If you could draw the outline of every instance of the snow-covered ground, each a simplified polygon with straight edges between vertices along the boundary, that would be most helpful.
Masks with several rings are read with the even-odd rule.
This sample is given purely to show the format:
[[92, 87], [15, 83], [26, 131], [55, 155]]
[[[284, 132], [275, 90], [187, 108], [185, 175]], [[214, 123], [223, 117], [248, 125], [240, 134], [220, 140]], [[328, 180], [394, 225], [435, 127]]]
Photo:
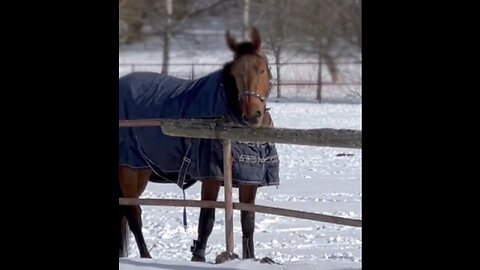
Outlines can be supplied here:
[[[134, 239], [130, 236], [129, 257], [119, 260], [119, 269], [127, 270], [136, 269], [154, 270], [163, 269], [286, 269], [292, 270], [327, 269], [360, 269], [362, 260], [362, 229], [358, 228], [259, 213], [256, 214], [255, 233], [254, 237], [256, 258], [268, 256], [283, 265], [266, 265], [250, 260], [237, 260], [214, 266], [215, 257], [225, 250], [224, 211], [217, 208], [213, 233], [209, 239], [206, 255], [207, 263], [190, 262], [191, 255], [190, 247], [197, 234], [199, 208], [187, 208], [188, 226], [186, 232], [182, 225], [183, 208], [143, 206], [143, 232], [148, 246], [154, 259], [140, 259]], [[362, 206], [361, 172], [362, 150], [357, 149], [300, 146], [284, 144], [276, 144], [280, 160], [280, 185], [276, 187], [264, 187], [259, 189], [256, 199], [256, 204], [300, 210], [358, 219], [362, 219]], [[313, 99], [303, 98], [294, 98], [280, 99], [271, 98], [268, 105], [276, 126], [292, 128], [334, 128], [361, 129], [361, 102], [334, 102], [318, 104]], [[183, 198], [179, 188], [172, 184], [158, 184], [150, 183], [141, 198]], [[234, 211], [235, 252], [241, 256], [242, 249], [241, 242], [240, 211]], [[148, 52], [138, 53], [126, 52], [120, 55], [119, 63], [130, 60], [145, 61], [149, 58]], [[200, 182], [187, 190], [187, 199], [200, 200]], [[201, 59], [209, 63], [220, 60], [229, 60], [226, 53], [224, 57], [220, 52], [218, 59]], [[238, 201], [238, 191], [234, 189], [234, 201]], [[223, 187], [220, 191], [219, 200], [223, 200]]]

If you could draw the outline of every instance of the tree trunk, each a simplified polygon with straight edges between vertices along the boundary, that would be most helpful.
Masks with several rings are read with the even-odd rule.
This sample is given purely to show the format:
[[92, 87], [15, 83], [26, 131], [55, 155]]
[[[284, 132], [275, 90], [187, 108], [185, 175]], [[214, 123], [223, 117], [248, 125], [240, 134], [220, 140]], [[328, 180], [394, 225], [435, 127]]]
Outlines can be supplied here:
[[335, 62], [333, 58], [329, 53], [325, 53], [324, 55], [323, 53], [323, 58], [329, 73], [331, 77], [333, 82], [337, 82], [339, 78], [339, 72]]
[[319, 103], [321, 103], [322, 93], [322, 56], [321, 52], [319, 52], [318, 57], [318, 65], [317, 82], [317, 99]]
[[277, 78], [277, 98], [281, 98], [282, 95], [281, 90], [281, 65], [280, 67], [281, 59], [282, 44], [284, 41], [284, 26], [285, 22], [283, 21], [282, 10], [287, 4], [283, 1], [279, 3], [277, 2], [275, 6], [275, 37], [273, 38], [274, 42], [274, 46], [272, 46], [274, 50], [276, 64]]
[[249, 34], [250, 29], [249, 22], [249, 14], [250, 0], [244, 0], [244, 4], [243, 23], [243, 31], [244, 39], [248, 40], [250, 37], [250, 32]]
[[173, 11], [173, 0], [166, 0], [166, 12], [167, 10], [166, 22], [164, 32], [164, 39], [163, 54], [162, 69], [161, 73], [164, 74], [168, 74], [169, 60], [170, 47], [171, 33], [171, 23], [172, 19], [171, 19]]
[[281, 68], [280, 64], [281, 58], [281, 51], [279, 48], [279, 50], [275, 52], [276, 69], [277, 73], [277, 88], [276, 86], [277, 92], [277, 98], [281, 98], [282, 97], [281, 92]]

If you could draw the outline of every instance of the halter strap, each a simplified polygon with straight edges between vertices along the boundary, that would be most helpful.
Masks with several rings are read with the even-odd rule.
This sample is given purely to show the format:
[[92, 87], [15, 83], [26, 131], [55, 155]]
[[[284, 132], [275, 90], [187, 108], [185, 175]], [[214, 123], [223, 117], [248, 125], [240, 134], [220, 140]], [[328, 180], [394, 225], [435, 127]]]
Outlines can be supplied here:
[[251, 96], [255, 97], [259, 99], [264, 103], [265, 103], [266, 99], [266, 97], [264, 97], [253, 91], [246, 91], [241, 94], [239, 94], [239, 99], [242, 99], [242, 97], [247, 96]]

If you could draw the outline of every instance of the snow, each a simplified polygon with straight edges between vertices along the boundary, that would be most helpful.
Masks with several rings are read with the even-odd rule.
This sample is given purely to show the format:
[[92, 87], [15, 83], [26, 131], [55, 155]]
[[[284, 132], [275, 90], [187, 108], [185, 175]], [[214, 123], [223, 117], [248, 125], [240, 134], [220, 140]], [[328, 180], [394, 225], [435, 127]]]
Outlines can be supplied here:
[[157, 270], [161, 269], [170, 270], [205, 270], [209, 269], [228, 270], [307, 270], [330, 269], [360, 269], [358, 268], [352, 268], [345, 264], [340, 263], [333, 267], [325, 263], [291, 262], [280, 265], [275, 265], [261, 264], [252, 260], [239, 260], [229, 261], [222, 264], [217, 264], [195, 262], [183, 261], [162, 261], [150, 259], [119, 259], [119, 270]]
[[[119, 269], [127, 270], [136, 269], [152, 270], [165, 269], [252, 269], [285, 269], [289, 270], [330, 269], [361, 269], [362, 259], [362, 228], [351, 227], [259, 213], [256, 216], [254, 241], [256, 258], [269, 257], [282, 265], [269, 265], [250, 260], [236, 260], [217, 265], [214, 264], [215, 257], [225, 250], [224, 210], [216, 209], [216, 218], [213, 231], [209, 239], [206, 252], [206, 263], [190, 262], [191, 255], [190, 247], [197, 234], [199, 208], [187, 208], [188, 226], [186, 232], [182, 225], [183, 207], [164, 207], [142, 206], [143, 231], [150, 253], [154, 259], [141, 259], [132, 235], [129, 240], [129, 257], [119, 259]], [[283, 144], [276, 144], [280, 160], [280, 186], [259, 188], [255, 204], [292, 209], [358, 219], [362, 219], [362, 199], [361, 178], [362, 150], [358, 149], [302, 146]], [[301, 128], [340, 128], [361, 130], [361, 102], [352, 102], [340, 94], [336, 98], [326, 99], [326, 103], [319, 104], [307, 95], [301, 97], [294, 95], [289, 98], [269, 98], [268, 105], [276, 127]], [[141, 198], [170, 198], [183, 199], [181, 191], [176, 185], [150, 183]], [[118, 62], [157, 62], [148, 59], [159, 59], [158, 54], [146, 51], [122, 51]], [[221, 51], [214, 57], [191, 57], [183, 62], [223, 63], [232, 57], [225, 51]], [[235, 240], [234, 251], [241, 256], [242, 248], [240, 218], [240, 211], [234, 211], [234, 230]], [[200, 184], [199, 182], [187, 190], [187, 199], [200, 200]], [[234, 201], [238, 201], [238, 189], [233, 190]], [[223, 200], [223, 188], [221, 188], [218, 200]]]

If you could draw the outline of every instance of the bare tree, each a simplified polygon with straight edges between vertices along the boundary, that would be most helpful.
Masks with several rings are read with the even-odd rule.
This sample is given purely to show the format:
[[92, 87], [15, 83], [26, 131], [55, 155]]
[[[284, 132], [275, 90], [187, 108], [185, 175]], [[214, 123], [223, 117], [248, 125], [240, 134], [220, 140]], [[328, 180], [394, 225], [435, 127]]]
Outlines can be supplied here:
[[163, 53], [162, 55], [163, 59], [162, 64], [162, 69], [161, 73], [166, 74], [168, 74], [169, 61], [170, 49], [170, 45], [172, 24], [173, 4], [173, 0], [165, 0], [166, 2], [166, 6], [165, 27], [163, 35], [164, 39]]
[[128, 1], [129, 0], [119, 0], [119, 10], [121, 10], [125, 5]]
[[[350, 1], [345, 1], [344, 4], [341, 15], [342, 17], [342, 21], [344, 24], [344, 32], [345, 38], [353, 48], [353, 52], [361, 53], [362, 49], [362, 0], [352, 0]], [[356, 58], [356, 55], [353, 56]]]
[[243, 8], [243, 37], [244, 39], [248, 39], [250, 36], [250, 22], [249, 18], [250, 12], [250, 0], [242, 0], [244, 1]]
[[287, 41], [288, 33], [289, 15], [291, 11], [292, 0], [270, 0], [265, 3], [267, 10], [265, 14], [265, 20], [264, 24], [268, 27], [263, 27], [266, 46], [269, 49], [273, 52], [275, 58], [276, 74], [277, 78], [276, 79], [277, 84], [276, 89], [277, 93], [277, 97], [282, 97], [281, 86], [281, 65], [282, 61], [281, 58]]
[[123, 0], [119, 0], [119, 21], [120, 25], [119, 34], [119, 40], [121, 40], [127, 44], [137, 42], [142, 40], [143, 38], [141, 30], [144, 25], [146, 16], [147, 4], [147, 0], [137, 0], [133, 1]]
[[227, 0], [200, 0], [196, 1], [178, 0], [166, 0], [162, 1], [148, 0], [150, 4], [150, 11], [149, 22], [155, 30], [150, 34], [163, 36], [163, 50], [162, 73], [168, 74], [168, 67], [169, 65], [171, 41], [173, 36], [181, 31], [188, 20], [192, 19], [206, 11], [218, 6]]
[[293, 25], [295, 32], [300, 33], [304, 35], [303, 42], [296, 47], [299, 51], [316, 56], [318, 60], [317, 89], [317, 99], [320, 103], [322, 99], [322, 66], [325, 65], [333, 82], [339, 81], [339, 71], [336, 63], [336, 59], [339, 54], [338, 48], [340, 43], [345, 37], [345, 31], [342, 32], [345, 18], [344, 13], [345, 2], [350, 0], [322, 1], [307, 0], [299, 2], [303, 5], [296, 5], [296, 19]]

